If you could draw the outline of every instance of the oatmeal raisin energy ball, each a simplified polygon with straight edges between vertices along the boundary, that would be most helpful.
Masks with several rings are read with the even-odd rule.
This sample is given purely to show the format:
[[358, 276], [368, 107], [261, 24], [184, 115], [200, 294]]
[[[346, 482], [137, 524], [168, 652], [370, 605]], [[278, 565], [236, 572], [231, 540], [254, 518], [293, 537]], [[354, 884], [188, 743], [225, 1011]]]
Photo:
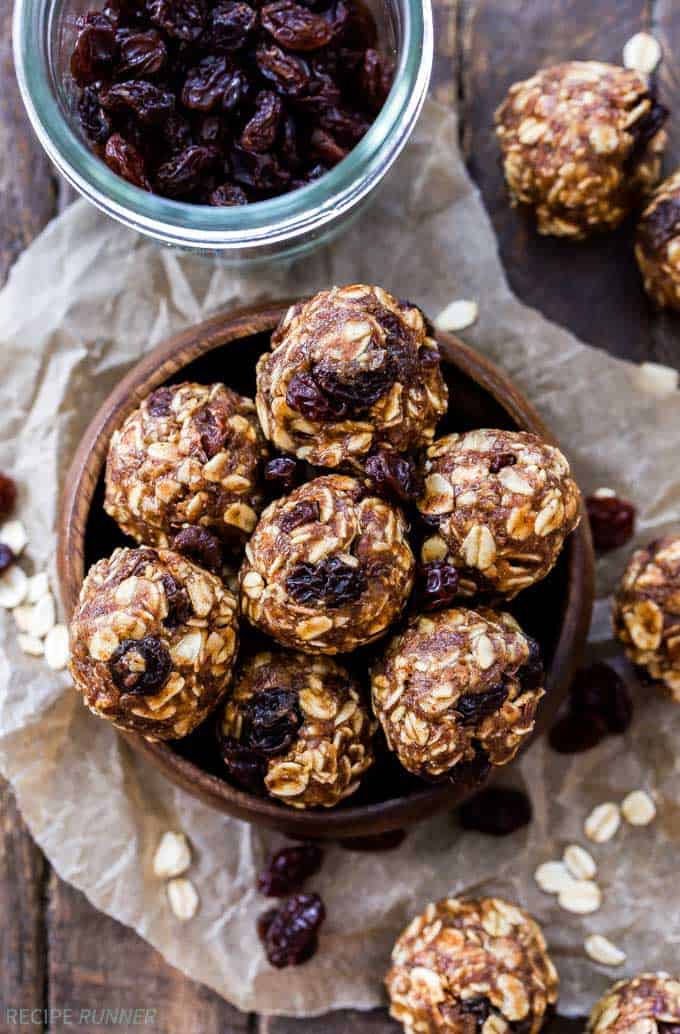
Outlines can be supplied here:
[[246, 548], [246, 556], [239, 573], [241, 611], [250, 622], [282, 644], [305, 652], [330, 654], [351, 651], [379, 637], [399, 615], [412, 589], [415, 562], [408, 543], [406, 523], [400, 511], [387, 502], [369, 494], [359, 480], [335, 474], [314, 479], [269, 506], [264, 512]]
[[151, 738], [170, 739], [186, 736], [214, 709], [228, 687], [238, 646], [238, 630], [235, 599], [218, 578], [172, 551], [146, 548], [121, 549], [92, 566], [83, 584], [70, 629], [71, 647], [71, 674], [89, 709], [120, 727], [135, 730]]
[[473, 760], [481, 750], [493, 765], [509, 763], [534, 727], [534, 715], [543, 693], [543, 671], [537, 644], [523, 634], [517, 622], [510, 615], [485, 609], [477, 611], [459, 608], [413, 618], [404, 632], [392, 638], [381, 660], [371, 670], [373, 709], [383, 728], [389, 746], [407, 770], [426, 779], [444, 778], [458, 763]]
[[680, 1028], [680, 980], [659, 973], [655, 974], [644, 974], [616, 983], [595, 1006], [591, 1014], [588, 1026], [588, 1034], [651, 1034], [675, 1034]]
[[220, 723], [222, 754], [228, 770], [237, 783], [257, 792], [265, 789], [269, 795], [294, 808], [331, 807], [356, 791], [363, 775], [373, 762], [372, 739], [374, 724], [361, 700], [358, 688], [346, 670], [329, 658], [277, 651], [259, 653], [244, 664], [236, 678], [234, 688], [227, 701]]
[[561, 451], [532, 433], [482, 429], [443, 437], [428, 447], [423, 464], [423, 494], [416, 504], [425, 522], [431, 529], [420, 547], [422, 564], [447, 562], [459, 571], [459, 595], [470, 596], [478, 593], [512, 599], [518, 592], [545, 577], [555, 564], [567, 536], [580, 521], [580, 494]]
[[272, 351], [263, 355], [258, 364], [256, 405], [265, 434], [278, 448], [320, 467], [360, 467], [373, 448], [382, 444], [399, 452], [421, 447], [432, 440], [437, 422], [447, 409], [447, 391], [440, 369], [438, 347], [420, 310], [408, 302], [399, 302], [381, 288], [357, 284], [320, 292], [309, 301], [292, 306], [272, 337]]
[[107, 462], [105, 509], [126, 533], [139, 542], [166, 547], [174, 545], [174, 537], [183, 528], [194, 526], [207, 530], [231, 547], [241, 545], [254, 527], [263, 502], [259, 482], [259, 466], [267, 451], [252, 402], [220, 383], [209, 385], [186, 383], [156, 389], [112, 436]]
[[392, 967], [385, 978], [391, 1015], [403, 1024], [406, 1034], [519, 1034], [538, 1034], [546, 1016], [557, 1000], [559, 983], [557, 973], [548, 953], [541, 929], [532, 917], [518, 907], [498, 898], [467, 900], [450, 898], [430, 905], [408, 925], [396, 942], [392, 955]]
[[631, 661], [647, 670], [651, 678], [662, 683], [676, 702], [680, 703], [680, 534], [664, 537], [635, 552], [626, 569], [614, 600], [613, 620], [616, 633]]
[[647, 80], [641, 73], [596, 61], [572, 61], [541, 70], [526, 81], [514, 83], [496, 113], [496, 133], [500, 144], [506, 180], [513, 201], [533, 207], [540, 233], [582, 239], [594, 232], [615, 228], [653, 187], [659, 178], [661, 154], [667, 141], [663, 125], [668, 113], [655, 99]]
[[642, 215], [637, 227], [635, 253], [646, 291], [659, 305], [680, 309], [680, 171], [677, 171], [659, 186]]

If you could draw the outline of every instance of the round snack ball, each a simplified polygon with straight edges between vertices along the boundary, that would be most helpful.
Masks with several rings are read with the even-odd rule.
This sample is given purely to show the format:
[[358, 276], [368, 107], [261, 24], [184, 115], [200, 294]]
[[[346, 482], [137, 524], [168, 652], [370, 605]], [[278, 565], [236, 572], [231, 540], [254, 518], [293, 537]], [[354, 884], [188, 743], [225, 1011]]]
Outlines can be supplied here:
[[401, 513], [389, 503], [369, 493], [359, 480], [336, 474], [316, 478], [271, 504], [263, 513], [246, 548], [246, 556], [239, 573], [241, 609], [250, 622], [285, 646], [313, 653], [349, 652], [379, 637], [402, 611], [413, 585], [415, 563], [407, 538], [408, 527]]
[[502, 765], [512, 760], [524, 739], [533, 731], [536, 707], [543, 694], [543, 671], [537, 644], [524, 634], [512, 616], [502, 612], [457, 608], [412, 618], [405, 630], [392, 639], [380, 661], [371, 670], [373, 709], [383, 728], [388, 744], [408, 771], [420, 777], [433, 780], [444, 777], [460, 762], [472, 761], [481, 749], [493, 765]]
[[432, 440], [437, 422], [447, 409], [448, 392], [440, 370], [439, 350], [420, 309], [407, 302], [399, 302], [379, 287], [357, 284], [320, 292], [309, 301], [292, 306], [272, 337], [272, 351], [261, 356], [257, 370], [257, 410], [264, 433], [278, 448], [312, 464], [330, 468], [347, 467], [360, 468], [373, 447], [382, 443], [400, 452], [421, 447]]
[[356, 791], [363, 775], [373, 763], [372, 737], [376, 727], [361, 699], [358, 686], [346, 670], [330, 658], [283, 651], [259, 653], [244, 663], [237, 676], [221, 717], [220, 727], [223, 756], [228, 769], [239, 783], [245, 761], [248, 767], [246, 788], [254, 789], [253, 774], [269, 795], [294, 808], [332, 807]]
[[139, 732], [150, 738], [171, 739], [187, 736], [214, 709], [228, 687], [238, 647], [236, 600], [217, 577], [172, 551], [144, 547], [135, 549], [119, 548], [107, 559], [100, 560], [88, 571], [70, 627], [72, 678], [90, 710], [119, 726]]
[[615, 632], [632, 662], [646, 669], [651, 678], [662, 683], [676, 702], [680, 704], [680, 534], [664, 537], [635, 552], [628, 564], [614, 599], [613, 620]]
[[421, 544], [421, 563], [448, 562], [459, 571], [459, 595], [468, 597], [479, 592], [511, 600], [518, 592], [545, 577], [554, 566], [567, 536], [580, 521], [580, 494], [562, 451], [531, 433], [483, 429], [442, 437], [426, 451], [423, 467], [423, 493], [416, 505], [432, 531]]
[[650, 202], [643, 212], [637, 227], [635, 253], [647, 293], [660, 305], [680, 309], [680, 169], [663, 182], [655, 192]]
[[537, 71], [529, 80], [515, 83], [496, 113], [496, 133], [500, 143], [506, 181], [513, 201], [533, 207], [539, 232], [576, 239], [616, 227], [658, 181], [662, 153], [667, 139], [662, 127], [668, 112], [655, 101], [646, 78], [639, 72], [595, 61], [572, 61]]
[[680, 1028], [680, 980], [661, 973], [640, 974], [632, 979], [622, 980], [613, 985], [603, 998], [596, 1003], [590, 1017], [587, 1030], [591, 1034], [658, 1034], [675, 1034]]
[[232, 548], [241, 545], [252, 531], [263, 502], [259, 481], [259, 467], [268, 450], [256, 416], [254, 403], [222, 384], [185, 383], [158, 388], [133, 411], [112, 437], [107, 460], [105, 509], [124, 531], [138, 542], [165, 547], [172, 546], [175, 534], [187, 526], [197, 526], [208, 530]]
[[471, 900], [449, 898], [427, 906], [422, 914], [413, 919], [398, 939], [392, 953], [392, 966], [385, 981], [390, 1003], [390, 1015], [402, 1023], [406, 1034], [537, 1034], [558, 998], [559, 978], [548, 953], [542, 931], [534, 919], [522, 909], [499, 898]]

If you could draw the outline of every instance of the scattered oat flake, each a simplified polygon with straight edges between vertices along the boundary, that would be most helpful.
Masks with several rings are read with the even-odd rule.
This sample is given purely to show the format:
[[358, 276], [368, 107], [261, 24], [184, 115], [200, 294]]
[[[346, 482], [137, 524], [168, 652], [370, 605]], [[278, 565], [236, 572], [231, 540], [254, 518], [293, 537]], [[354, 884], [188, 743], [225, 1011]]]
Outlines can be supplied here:
[[584, 945], [585, 950], [589, 957], [598, 963], [609, 966], [617, 966], [621, 965], [625, 962], [627, 957], [625, 953], [605, 937], [599, 934], [593, 934], [586, 938]]
[[7, 609], [13, 609], [23, 603], [26, 597], [27, 587], [27, 578], [24, 572], [17, 564], [13, 564], [0, 575], [0, 607]]
[[535, 881], [541, 890], [550, 894], [557, 894], [575, 881], [564, 863], [560, 861], [548, 861], [538, 866], [534, 874]]
[[571, 875], [577, 880], [592, 879], [596, 874], [597, 870], [597, 866], [595, 861], [587, 850], [578, 844], [573, 844], [566, 847], [563, 856], [564, 864]]
[[623, 47], [623, 63], [625, 68], [637, 71], [645, 75], [651, 75], [660, 63], [662, 56], [661, 46], [656, 38], [645, 32], [639, 32], [630, 38]]
[[670, 396], [678, 390], [680, 377], [677, 370], [665, 365], [651, 362], [642, 362], [633, 372], [633, 379], [636, 386], [645, 393], [661, 398]]
[[50, 630], [55, 625], [56, 619], [56, 610], [54, 598], [50, 592], [39, 599], [37, 603], [31, 608], [31, 612], [27, 619], [28, 627], [27, 631], [31, 634], [40, 637], [45, 637]]
[[22, 522], [16, 518], [5, 522], [0, 528], [0, 541], [10, 548], [16, 558], [22, 553], [28, 541], [26, 530]]
[[621, 815], [618, 805], [611, 802], [606, 802], [595, 807], [585, 821], [584, 830], [587, 837], [595, 843], [602, 844], [611, 840], [620, 827]]
[[49, 584], [47, 572], [39, 572], [28, 578], [27, 603], [37, 603], [40, 598], [46, 595], [49, 591]]
[[598, 498], [616, 498], [616, 493], [613, 489], [606, 487], [601, 487], [592, 493], [593, 497]]
[[560, 892], [558, 896], [558, 903], [562, 909], [574, 914], [585, 915], [596, 912], [602, 905], [602, 893], [599, 886], [593, 880], [574, 880], [570, 878], [570, 882]]
[[198, 893], [193, 883], [185, 877], [177, 877], [167, 882], [167, 895], [171, 909], [176, 917], [182, 921], [188, 921], [195, 915], [198, 908], [199, 900]]
[[67, 626], [58, 622], [48, 632], [44, 641], [44, 648], [45, 660], [47, 664], [52, 670], [59, 671], [65, 669], [68, 663], [70, 655], [69, 635]]
[[32, 656], [42, 656], [44, 652], [44, 644], [41, 638], [28, 634], [22, 633], [17, 634], [17, 641], [20, 648], [25, 654]]
[[628, 794], [622, 803], [621, 810], [624, 818], [630, 825], [637, 826], [645, 826], [652, 822], [656, 816], [656, 807], [654, 802], [650, 795], [644, 790], [636, 790]]
[[436, 328], [443, 331], [456, 331], [465, 329], [475, 323], [478, 317], [478, 305], [475, 301], [460, 299], [452, 302], [441, 311], [434, 321]]
[[26, 604], [21, 604], [13, 609], [12, 614], [19, 632], [30, 633], [31, 621], [32, 617], [33, 607]]
[[180, 876], [191, 866], [191, 852], [188, 840], [184, 834], [171, 831], [167, 831], [161, 838], [155, 853], [153, 861], [154, 874], [160, 878], [168, 878]]

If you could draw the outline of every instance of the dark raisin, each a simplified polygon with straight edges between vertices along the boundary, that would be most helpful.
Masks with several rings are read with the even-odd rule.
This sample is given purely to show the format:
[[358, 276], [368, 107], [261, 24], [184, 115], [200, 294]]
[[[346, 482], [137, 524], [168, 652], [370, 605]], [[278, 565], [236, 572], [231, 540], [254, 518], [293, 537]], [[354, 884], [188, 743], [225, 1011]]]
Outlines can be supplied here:
[[303, 721], [296, 692], [278, 688], [271, 688], [257, 693], [246, 702], [243, 709], [243, 725], [240, 742], [254, 753], [263, 757], [275, 756], [284, 753], [290, 748]]
[[193, 608], [187, 591], [171, 574], [164, 574], [161, 579], [166, 597], [168, 612], [163, 622], [167, 628], [176, 628], [186, 623], [193, 614]]
[[663, 105], [657, 102], [654, 97], [649, 96], [651, 103], [650, 108], [628, 128], [628, 132], [632, 135], [634, 143], [626, 159], [626, 167], [629, 171], [643, 159], [648, 144], [664, 125], [669, 116], [669, 110]]
[[171, 407], [174, 396], [173, 390], [168, 387], [161, 387], [152, 393], [149, 397], [147, 405], [149, 413], [155, 417], [163, 418], [169, 416], [171, 412]]
[[439, 609], [449, 606], [455, 599], [458, 591], [459, 577], [456, 568], [444, 561], [436, 561], [420, 565], [417, 572], [416, 591], [416, 597], [422, 609], [428, 611]]
[[582, 753], [596, 747], [606, 736], [608, 731], [604, 722], [591, 714], [587, 720], [582, 716], [570, 711], [556, 722], [551, 729], [548, 737], [550, 745], [557, 753], [566, 754]]
[[369, 124], [358, 114], [338, 105], [325, 107], [319, 114], [320, 129], [330, 134], [344, 148], [348, 150], [356, 144], [365, 135]]
[[120, 134], [114, 133], [109, 138], [106, 144], [104, 157], [107, 164], [113, 172], [142, 189], [150, 191], [151, 187], [148, 179], [144, 160], [141, 154], [134, 144], [127, 140]]
[[283, 848], [271, 857], [267, 866], [259, 875], [257, 881], [257, 888], [260, 893], [269, 897], [284, 897], [301, 889], [305, 881], [320, 870], [323, 859], [323, 853], [320, 847], [312, 843]]
[[266, 153], [273, 147], [282, 114], [282, 101], [272, 90], [264, 90], [259, 92], [255, 100], [255, 112], [246, 124], [240, 139], [241, 146], [248, 151], [260, 153]]
[[310, 73], [309, 68], [303, 59], [287, 53], [274, 43], [267, 44], [263, 42], [257, 47], [256, 60], [260, 73], [268, 80], [273, 83], [278, 92], [286, 96], [297, 97], [305, 91], [310, 82]]
[[187, 120], [182, 116], [174, 112], [167, 119], [161, 128], [163, 136], [172, 154], [176, 154], [186, 149], [192, 142], [192, 133], [191, 128]]
[[108, 663], [112, 681], [121, 692], [139, 695], [144, 695], [158, 693], [168, 680], [172, 669], [172, 662], [167, 646], [155, 636], [146, 636], [140, 640], [130, 639], [123, 640], [112, 655]]
[[234, 145], [230, 152], [230, 159], [233, 178], [239, 183], [246, 187], [268, 194], [279, 192], [286, 188], [290, 180], [290, 174], [282, 167], [274, 156], [269, 154], [261, 154], [247, 151], [238, 145]]
[[488, 999], [482, 996], [467, 999], [461, 1002], [458, 1010], [461, 1015], [474, 1017], [477, 1031], [481, 1031], [482, 1027], [493, 1011]]
[[329, 399], [323, 392], [311, 374], [305, 373], [294, 374], [289, 383], [286, 395], [286, 400], [289, 406], [309, 419], [317, 421], [330, 422], [340, 420], [346, 415], [347, 407], [345, 403], [334, 399]]
[[215, 159], [215, 152], [210, 149], [196, 145], [192, 145], [159, 167], [156, 173], [156, 182], [161, 193], [170, 198], [180, 197], [189, 193], [197, 187], [206, 171], [214, 165]]
[[305, 894], [299, 893], [286, 900], [272, 917], [267, 919], [262, 925], [265, 950], [269, 963], [277, 968], [303, 964], [314, 955], [318, 946], [318, 932], [325, 918], [325, 909], [321, 898], [316, 894]]
[[320, 128], [315, 128], [310, 137], [310, 148], [313, 155], [323, 161], [327, 167], [332, 168], [344, 159], [348, 155], [348, 150], [340, 145], [330, 133]]
[[600, 552], [605, 552], [624, 546], [634, 534], [636, 510], [632, 504], [615, 496], [591, 496], [586, 499], [586, 505], [595, 548]]
[[529, 656], [526, 662], [517, 672], [517, 676], [520, 682], [522, 690], [527, 691], [535, 691], [544, 686], [545, 679], [545, 675], [540, 646], [535, 640], [527, 636], [526, 638], [529, 646]]
[[10, 515], [14, 508], [16, 503], [17, 492], [15, 480], [5, 474], [0, 473], [0, 518], [4, 518]]
[[213, 190], [209, 196], [209, 204], [218, 207], [228, 207], [244, 205], [248, 203], [248, 198], [242, 188], [234, 184], [225, 183]]
[[369, 456], [366, 462], [366, 471], [372, 482], [377, 494], [386, 499], [403, 503], [409, 503], [415, 501], [420, 487], [414, 460], [410, 457], [387, 449], [382, 449]]
[[[235, 79], [240, 86], [241, 80], [237, 72], [229, 63], [227, 58], [220, 56], [208, 56], [188, 72], [182, 90], [181, 99], [184, 106], [192, 110], [206, 113], [218, 108], [227, 110], [234, 105], [229, 93], [233, 90]], [[239, 102], [241, 99], [241, 92], [239, 88]]]
[[298, 171], [302, 166], [302, 161], [299, 150], [298, 143], [298, 133], [295, 120], [290, 114], [284, 114], [281, 123], [279, 134], [279, 143], [278, 147], [281, 160], [288, 170], [293, 171]]
[[366, 575], [360, 566], [352, 566], [337, 557], [328, 557], [315, 565], [305, 562], [300, 562], [293, 568], [286, 581], [286, 589], [297, 603], [307, 603], [322, 602], [327, 608], [338, 607], [354, 601], [366, 590], [367, 582]]
[[396, 849], [402, 844], [406, 837], [406, 832], [402, 829], [397, 829], [378, 834], [359, 837], [345, 838], [339, 841], [341, 847], [350, 851], [367, 852], [382, 852]]
[[633, 703], [632, 698], [624, 681], [614, 669], [601, 661], [580, 670], [577, 674], [571, 689], [571, 709], [586, 721], [593, 717], [602, 722], [611, 734], [624, 734], [629, 727], [633, 716]]
[[167, 48], [159, 32], [153, 28], [145, 31], [119, 33], [120, 62], [117, 71], [118, 78], [139, 77], [143, 78], [156, 75], [165, 65], [167, 61]]
[[190, 526], [180, 530], [174, 537], [171, 544], [172, 549], [210, 571], [220, 574], [223, 564], [223, 548], [218, 538], [205, 528], [197, 526]]
[[238, 0], [226, 0], [214, 7], [210, 15], [209, 24], [202, 40], [203, 46], [209, 46], [219, 52], [228, 52], [237, 50], [244, 46], [257, 24], [257, 12], [247, 4]]
[[272, 908], [263, 913], [258, 917], [256, 926], [259, 939], [263, 944], [267, 935], [266, 934], [277, 913], [277, 908]]
[[261, 19], [264, 27], [282, 47], [296, 51], [313, 51], [328, 44], [335, 34], [334, 26], [322, 16], [314, 13], [307, 8], [291, 0], [275, 0], [261, 8]]
[[207, 458], [211, 459], [223, 450], [227, 435], [227, 428], [225, 424], [215, 411], [207, 405], [198, 411], [193, 418], [194, 425], [199, 432], [201, 447]]
[[114, 26], [102, 12], [90, 12], [86, 16], [79, 31], [71, 57], [70, 66], [73, 77], [79, 85], [86, 85], [110, 77], [117, 54], [117, 46]]
[[104, 110], [115, 113], [128, 111], [144, 125], [157, 125], [166, 120], [174, 109], [174, 95], [142, 80], [132, 80], [116, 84], [99, 92], [100, 102]]
[[146, 6], [151, 21], [160, 27], [170, 36], [176, 39], [188, 42], [194, 41], [200, 36], [205, 24], [206, 12], [202, 0], [147, 0]]
[[475, 723], [498, 711], [506, 700], [508, 693], [508, 688], [501, 683], [484, 692], [462, 694], [455, 703], [455, 709], [461, 717], [462, 724], [466, 725]]
[[355, 372], [352, 377], [345, 380], [332, 368], [320, 364], [315, 367], [313, 374], [314, 379], [333, 406], [343, 406], [354, 414], [360, 414], [366, 411], [390, 389], [395, 380], [394, 371], [385, 364], [374, 369]]
[[264, 781], [266, 770], [266, 761], [247, 747], [240, 743], [232, 737], [220, 736], [220, 748], [223, 761], [230, 776], [238, 786], [256, 795], [261, 795], [265, 792]]
[[459, 809], [458, 814], [461, 826], [467, 830], [472, 830], [495, 836], [508, 835], [525, 826], [531, 821], [532, 815], [531, 803], [524, 792], [510, 788], [490, 787], [483, 790], [464, 803]]
[[283, 494], [290, 492], [302, 479], [303, 465], [291, 457], [276, 457], [266, 464], [264, 470], [264, 480], [279, 492]]
[[496, 454], [492, 459], [489, 466], [489, 472], [492, 474], [497, 474], [501, 470], [506, 467], [514, 465], [517, 463], [517, 457], [512, 453], [507, 452]]
[[78, 112], [81, 125], [85, 134], [89, 140], [96, 144], [104, 144], [111, 132], [111, 121], [101, 107], [98, 94], [96, 88], [92, 86], [87, 86], [83, 90], [78, 103]]
[[656, 1024], [659, 1034], [680, 1034], [680, 1024], [660, 1022], [657, 1020]]
[[278, 521], [280, 530], [287, 533], [302, 525], [319, 521], [320, 515], [319, 503], [315, 501], [303, 501], [290, 509], [284, 512]]
[[0, 574], [7, 570], [14, 562], [16, 558], [14, 552], [7, 544], [0, 542]]
[[365, 105], [372, 113], [377, 114], [383, 106], [391, 87], [394, 71], [393, 63], [373, 48], [368, 48], [364, 54], [359, 71], [358, 86], [358, 94]]
[[640, 242], [652, 253], [663, 250], [671, 238], [677, 234], [680, 223], [680, 205], [674, 197], [661, 199], [649, 214], [644, 217], [638, 225], [638, 234]]
[[123, 577], [146, 577], [149, 571], [149, 567], [153, 568], [160, 561], [160, 557], [157, 551], [149, 547], [140, 547], [130, 552], [129, 557], [132, 565], [125, 573]]

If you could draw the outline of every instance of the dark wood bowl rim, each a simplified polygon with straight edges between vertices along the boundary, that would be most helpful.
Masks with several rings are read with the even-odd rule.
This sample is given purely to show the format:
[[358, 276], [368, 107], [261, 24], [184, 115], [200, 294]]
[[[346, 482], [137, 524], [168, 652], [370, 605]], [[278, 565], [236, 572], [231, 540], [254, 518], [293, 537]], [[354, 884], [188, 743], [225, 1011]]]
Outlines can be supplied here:
[[[61, 501], [58, 530], [57, 565], [62, 601], [68, 618], [73, 612], [84, 576], [84, 536], [93, 495], [104, 465], [111, 434], [144, 397], [198, 357], [236, 340], [272, 330], [290, 303], [281, 302], [229, 311], [186, 330], [161, 343], [130, 370], [101, 405], [84, 434], [68, 472]], [[481, 786], [482, 782], [466, 790], [456, 783], [435, 784], [401, 797], [364, 805], [347, 804], [338, 809], [299, 811], [265, 798], [257, 798], [204, 771], [172, 750], [166, 743], [150, 741], [136, 733], [122, 732], [127, 741], [181, 788], [219, 810], [243, 819], [303, 837], [361, 837], [403, 827], [456, 804]], [[594, 592], [594, 558], [587, 519], [583, 521], [567, 542], [568, 592], [560, 633], [549, 669], [551, 689], [539, 712], [535, 736], [546, 729], [574, 675], [589, 628]], [[490, 395], [521, 428], [535, 432], [554, 444], [558, 443], [531, 404], [493, 363], [452, 335], [438, 332], [445, 362], [452, 363]]]

